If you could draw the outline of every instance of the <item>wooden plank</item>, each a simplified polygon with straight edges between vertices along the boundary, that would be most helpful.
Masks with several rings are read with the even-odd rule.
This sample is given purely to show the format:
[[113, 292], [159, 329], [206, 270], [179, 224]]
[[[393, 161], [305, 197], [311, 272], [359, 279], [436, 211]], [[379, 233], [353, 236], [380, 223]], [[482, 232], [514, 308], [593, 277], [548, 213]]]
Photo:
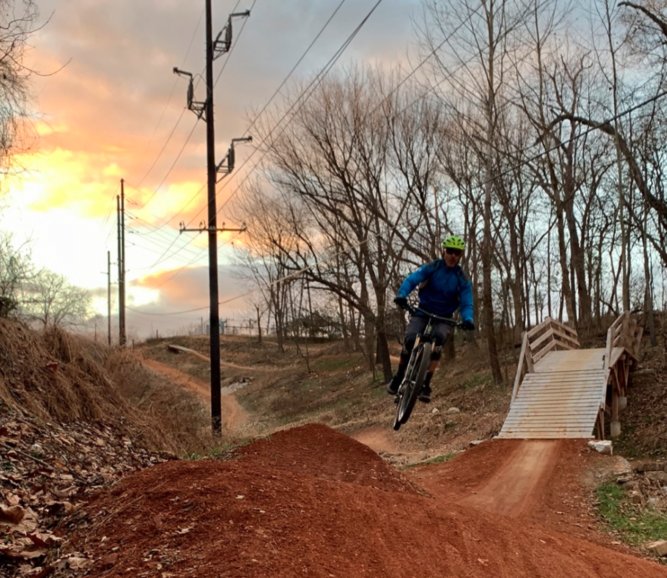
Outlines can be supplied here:
[[596, 413], [591, 416], [589, 416], [585, 423], [583, 422], [568, 423], [564, 421], [559, 423], [557, 422], [551, 422], [545, 423], [544, 420], [538, 420], [515, 423], [508, 423], [507, 426], [503, 426], [504, 431], [511, 429], [515, 431], [518, 431], [523, 428], [533, 431], [538, 430], [547, 431], [557, 429], [576, 429], [586, 431], [591, 434], [592, 434], [597, 413]]
[[570, 345], [570, 348], [578, 348], [580, 344], [577, 338], [554, 329], [554, 335], [558, 337], [562, 341]]
[[523, 397], [531, 397], [543, 394], [548, 394], [554, 396], [558, 396], [575, 395], [579, 393], [590, 392], [598, 396], [597, 385], [603, 383], [601, 382], [580, 383], [578, 387], [564, 387], [560, 386], [546, 387], [527, 387], [526, 389], [522, 388], [524, 392]]
[[561, 439], [584, 438], [590, 439], [595, 437], [593, 433], [583, 429], [577, 429], [559, 428], [561, 429], [549, 430], [527, 430], [523, 431], [515, 430], [509, 430], [496, 437], [503, 438], [539, 439]]
[[575, 406], [581, 409], [589, 407], [598, 407], [601, 399], [592, 397], [585, 398], [573, 400], [563, 403], [561, 399], [554, 398], [550, 400], [549, 399], [537, 400], [534, 399], [518, 400], [511, 406], [511, 410], [508, 414], [508, 416], [514, 413], [522, 410], [527, 411], [540, 411], [541, 408], [550, 407], [555, 407], [573, 409]]
[[557, 423], [560, 425], [564, 424], [574, 427], [581, 427], [593, 429], [592, 425], [598, 410], [594, 407], [584, 414], [580, 414], [574, 415], [568, 419], [567, 417], [549, 414], [533, 414], [515, 417], [508, 417], [505, 422], [508, 426], [519, 427], [525, 425], [533, 425], [537, 424], [541, 427], [547, 428]]
[[599, 400], [592, 399], [581, 400], [576, 404], [565, 404], [557, 402], [551, 403], [543, 403], [540, 405], [530, 402], [526, 402], [522, 404], [513, 405], [506, 419], [509, 419], [517, 415], [526, 415], [530, 413], [540, 413], [550, 411], [567, 411], [568, 414], [586, 413], [592, 408], [598, 408], [600, 404]]
[[581, 400], [587, 397], [594, 399], [598, 399], [600, 395], [597, 387], [591, 387], [587, 389], [573, 390], [535, 390], [532, 392], [526, 392], [514, 401], [517, 402], [522, 398], [527, 400], [534, 401], [554, 399], [561, 401], [569, 399]]
[[556, 399], [564, 402], [570, 399], [574, 399], [579, 400], [586, 397], [597, 399], [601, 397], [599, 384], [591, 384], [591, 386], [585, 389], [570, 390], [559, 390], [555, 391], [545, 390], [534, 390], [531, 392], [525, 391], [515, 400], [517, 403], [520, 399], [533, 400], [541, 400]]
[[530, 353], [527, 348], [528, 340], [527, 333], [523, 332], [522, 345], [513, 388], [511, 400], [513, 400], [516, 396], [518, 392], [521, 380], [525, 374], [524, 367], [524, 363], [529, 365], [529, 370], [532, 369], [532, 359], [529, 364], [526, 356], [526, 355], [530, 356]]
[[533, 405], [540, 404], [558, 403], [562, 405], [569, 405], [583, 403], [590, 401], [595, 401], [597, 404], [602, 396], [593, 392], [582, 395], [542, 395], [520, 396], [514, 401], [510, 407], [521, 407], [521, 404]]
[[550, 403], [546, 402], [541, 404], [530, 403], [526, 402], [519, 404], [513, 405], [506, 419], [508, 419], [516, 415], [526, 415], [530, 413], [540, 413], [550, 411], [566, 411], [571, 414], [582, 413], [586, 413], [592, 408], [598, 408], [600, 404], [599, 400], [592, 399], [581, 400], [576, 404]]
[[555, 376], [549, 375], [542, 377], [532, 378], [529, 380], [524, 379], [523, 387], [533, 388], [538, 387], [549, 387], [557, 384], [566, 387], [576, 387], [578, 383], [588, 384], [592, 382], [592, 381], [605, 380], [605, 374], [600, 374], [598, 375], [589, 375]]
[[566, 383], [578, 380], [588, 380], [603, 377], [607, 374], [605, 370], [595, 369], [590, 370], [563, 372], [539, 372], [527, 374], [522, 381], [527, 382], [541, 383], [550, 382], [562, 382]]
[[597, 385], [607, 384], [603, 379], [598, 380], [580, 381], [574, 382], [569, 386], [565, 384], [561, 383], [535, 384], [527, 384], [525, 388], [523, 386], [520, 391], [524, 392], [525, 396], [543, 393], [559, 394], [574, 394], [586, 391], [594, 391], [597, 395]]
[[534, 438], [543, 438], [552, 439], [578, 437], [591, 438], [593, 433], [600, 405], [606, 392], [606, 373], [603, 367], [604, 349], [587, 350], [549, 351], [535, 366], [535, 372], [526, 374], [518, 390], [516, 398], [512, 401], [508, 415], [497, 437]]
[[522, 404], [513, 405], [508, 413], [507, 420], [516, 416], [527, 415], [531, 413], [541, 413], [549, 411], [562, 411], [567, 410], [567, 414], [575, 415], [579, 413], [587, 413], [592, 408], [598, 408], [600, 404], [598, 400], [592, 398], [579, 401], [578, 399], [576, 404], [570, 403], [564, 404], [558, 401], [553, 401], [541, 402], [541, 405], [533, 402]]
[[603, 379], [597, 380], [581, 381], [575, 382], [568, 386], [562, 383], [537, 384], [537, 385], [528, 384], [525, 388], [523, 386], [520, 391], [523, 391], [526, 396], [540, 393], [563, 394], [574, 394], [585, 391], [596, 391], [596, 385], [606, 383]]
[[508, 414], [508, 418], [514, 415], [519, 415], [522, 411], [526, 414], [533, 413], [547, 412], [548, 411], [552, 412], [581, 413], [586, 413], [591, 408], [598, 408], [601, 401], [591, 398], [584, 400], [576, 400], [578, 403], [559, 403], [548, 401], [538, 404], [530, 404], [528, 400], [524, 400], [520, 403], [518, 402], [512, 406], [511, 410]]
[[558, 346], [557, 342], [551, 341], [538, 352], [533, 354], [533, 360], [535, 364], [546, 355], [555, 348]]
[[602, 395], [598, 394], [594, 391], [590, 391], [581, 394], [564, 392], [548, 393], [536, 395], [522, 395], [516, 399], [515, 404], [524, 403], [536, 404], [545, 403], [560, 403], [564, 405], [572, 405], [572, 403], [582, 403], [585, 401], [598, 401], [602, 399]]
[[588, 432], [589, 434], [593, 433], [595, 421], [597, 416], [597, 411], [579, 422], [569, 422], [564, 419], [555, 419], [549, 416], [545, 417], [537, 417], [533, 420], [524, 420], [517, 422], [508, 422], [504, 424], [501, 432], [511, 430], [518, 431], [522, 430], [529, 431], [547, 431], [555, 429], [576, 429]]
[[625, 348], [615, 347], [611, 349], [609, 368], [610, 366], [610, 369], [614, 367], [621, 357], [626, 351]]
[[536, 352], [540, 350], [544, 343], [552, 339], [554, 333], [552, 328], [547, 329], [542, 336], [531, 342], [529, 342], [531, 352]]
[[546, 329], [550, 326], [552, 320], [550, 317], [546, 317], [544, 321], [533, 328], [527, 332], [527, 338], [531, 339], [542, 331]]
[[565, 421], [552, 421], [538, 420], [531, 422], [527, 422], [509, 423], [505, 424], [497, 436], [501, 437], [504, 433], [509, 431], [529, 433], [542, 432], [547, 432], [556, 430], [565, 431], [571, 431], [575, 430], [584, 432], [588, 435], [593, 435], [594, 429], [590, 424], [594, 424], [597, 418], [597, 414], [593, 414], [592, 416], [588, 416], [586, 420], [578, 423], [569, 423]]
[[593, 435], [593, 427], [589, 428], [588, 426], [581, 427], [574, 425], [575, 426], [561, 425], [549, 427], [545, 427], [542, 423], [542, 425], [537, 425], [522, 427], [524, 426], [509, 426], [503, 430], [506, 432], [509, 431], [517, 432], [524, 431], [527, 433], [545, 432], [564, 431], [576, 431], [583, 432], [589, 435]]
[[527, 432], [540, 432], [538, 431], [546, 432], [559, 430], [562, 431], [578, 431], [587, 432], [588, 435], [592, 435], [594, 427], [590, 427], [588, 424], [583, 426], [574, 424], [568, 425], [562, 425], [546, 426], [543, 424], [531, 424], [533, 425], [521, 426], [509, 426], [503, 430], [518, 432], [523, 429]]
[[[546, 414], [535, 414], [520, 416], [513, 419], [509, 419], [506, 423], [511, 425], [514, 424], [537, 424], [544, 425], [544, 421], [545, 417], [549, 417], [548, 425], [552, 426], [556, 424], [576, 425], [581, 424], [584, 422], [568, 420], [569, 416], [566, 414], [557, 414], [550, 413]], [[597, 413], [596, 409], [592, 413], [588, 412], [579, 416], [587, 418], [592, 415], [594, 417]]]
[[[599, 403], [590, 403], [586, 404], [582, 404], [575, 412], [571, 406], [555, 406], [551, 408], [546, 408], [537, 410], [534, 406], [521, 406], [513, 408], [507, 416], [506, 421], [510, 422], [514, 420], [519, 420], [525, 417], [540, 415], [566, 414], [571, 417], [573, 422], [578, 422], [580, 417], [588, 415], [591, 412], [596, 412], [599, 407]], [[573, 411], [563, 412], [565, 408]]]
[[603, 357], [606, 350], [602, 349], [583, 349], [564, 351], [553, 351], [547, 356], [535, 363], [535, 373], [540, 373], [547, 372], [551, 370], [562, 370], [566, 368], [569, 370], [600, 370], [604, 369], [604, 362]]
[[533, 431], [539, 430], [546, 431], [557, 429], [563, 429], [570, 430], [574, 429], [579, 430], [586, 431], [590, 434], [593, 433], [596, 417], [597, 419], [597, 412], [591, 415], [584, 421], [576, 422], [558, 421], [548, 421], [537, 419], [532, 421], [528, 420], [514, 423], [510, 422], [502, 429], [507, 430], [511, 429], [515, 431], [522, 429]]
[[533, 378], [529, 380], [524, 380], [522, 388], [548, 387], [551, 385], [559, 385], [563, 387], [575, 387], [580, 383], [585, 384], [602, 379], [604, 380], [604, 375], [596, 375], [578, 376], [564, 376], [556, 379], [554, 376], [547, 376], [540, 378]]

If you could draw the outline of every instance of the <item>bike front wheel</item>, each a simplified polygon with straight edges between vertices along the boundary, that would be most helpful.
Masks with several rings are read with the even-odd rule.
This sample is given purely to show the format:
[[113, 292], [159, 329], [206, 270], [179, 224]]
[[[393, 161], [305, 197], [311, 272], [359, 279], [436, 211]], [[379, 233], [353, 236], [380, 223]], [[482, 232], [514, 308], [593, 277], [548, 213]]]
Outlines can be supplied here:
[[404, 390], [400, 398], [397, 409], [394, 425], [394, 429], [398, 430], [401, 424], [405, 424], [408, 421], [423, 385], [425, 377], [427, 373], [431, 358], [432, 347], [431, 343], [418, 344], [416, 351], [413, 351], [414, 358], [409, 365], [409, 369], [404, 381]]

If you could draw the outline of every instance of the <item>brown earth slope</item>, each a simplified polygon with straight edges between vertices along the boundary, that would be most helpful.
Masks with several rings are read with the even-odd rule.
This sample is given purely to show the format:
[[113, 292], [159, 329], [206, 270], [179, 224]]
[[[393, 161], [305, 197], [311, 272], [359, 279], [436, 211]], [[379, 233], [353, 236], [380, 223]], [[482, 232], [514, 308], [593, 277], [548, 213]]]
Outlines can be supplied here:
[[483, 443], [449, 463], [400, 474], [367, 447], [325, 426], [307, 425], [280, 432], [246, 447], [232, 461], [167, 462], [124, 478], [112, 491], [99, 496], [82, 511], [70, 545], [94, 559], [88, 575], [103, 577], [142, 576], [250, 577], [255, 576], [554, 576], [624, 576], [667, 577], [667, 568], [604, 544], [605, 538], [587, 530], [589, 512], [579, 510], [577, 498], [583, 492], [580, 473], [585, 462], [598, 460], [581, 443], [493, 441]]

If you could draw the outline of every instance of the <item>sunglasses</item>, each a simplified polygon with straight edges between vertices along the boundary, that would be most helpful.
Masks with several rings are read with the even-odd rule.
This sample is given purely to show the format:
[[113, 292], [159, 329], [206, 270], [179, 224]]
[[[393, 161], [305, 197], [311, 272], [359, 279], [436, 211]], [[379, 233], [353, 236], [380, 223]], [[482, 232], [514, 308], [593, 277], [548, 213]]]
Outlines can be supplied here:
[[463, 251], [459, 249], [451, 248], [445, 248], [445, 252], [448, 254], [456, 256], [461, 256], [463, 253]]

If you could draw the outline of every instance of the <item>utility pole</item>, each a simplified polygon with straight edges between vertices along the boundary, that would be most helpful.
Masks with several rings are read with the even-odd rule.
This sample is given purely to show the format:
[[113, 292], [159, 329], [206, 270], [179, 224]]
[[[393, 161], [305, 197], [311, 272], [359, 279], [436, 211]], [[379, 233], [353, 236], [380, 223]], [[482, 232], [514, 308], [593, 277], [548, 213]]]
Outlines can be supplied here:
[[108, 249], [107, 254], [107, 275], [108, 279], [107, 298], [108, 304], [107, 308], [108, 326], [108, 345], [111, 346], [111, 261], [110, 252]]
[[124, 346], [126, 342], [125, 317], [125, 246], [124, 203], [124, 179], [121, 179], [121, 190], [120, 194], [117, 198], [118, 226], [118, 268], [119, 290], [119, 346]]
[[[215, 159], [215, 138], [213, 92], [213, 60], [231, 49], [232, 36], [232, 18], [237, 17], [246, 17], [250, 15], [250, 11], [229, 14], [227, 24], [214, 40], [212, 34], [212, 19], [211, 0], [205, 0], [206, 26], [206, 99], [203, 103], [194, 100], [193, 79], [192, 74], [174, 67], [172, 72], [189, 77], [187, 100], [188, 108], [206, 122], [207, 154], [207, 169], [208, 233], [210, 315], [210, 354], [211, 366], [210, 371], [211, 415], [213, 435], [220, 435], [222, 430], [221, 398], [219, 298], [218, 277], [216, 188], [218, 168]], [[190, 230], [181, 225], [181, 231]], [[234, 150], [232, 141], [230, 150]]]

